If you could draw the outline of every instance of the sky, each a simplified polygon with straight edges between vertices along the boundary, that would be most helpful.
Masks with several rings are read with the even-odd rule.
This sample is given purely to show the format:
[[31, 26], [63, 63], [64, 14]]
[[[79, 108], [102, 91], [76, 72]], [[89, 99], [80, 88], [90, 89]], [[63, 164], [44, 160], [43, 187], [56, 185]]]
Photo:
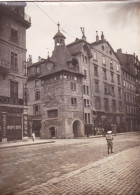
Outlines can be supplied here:
[[31, 26], [26, 33], [26, 37], [27, 59], [28, 55], [32, 55], [33, 62], [37, 62], [40, 55], [43, 58], [47, 58], [48, 54], [49, 53], [50, 57], [54, 48], [54, 42], [53, 38], [56, 33], [58, 29], [57, 25], [58, 21], [60, 23], [61, 31], [66, 37], [65, 43], [68, 44], [72, 42], [77, 38], [82, 38], [82, 33], [80, 27], [84, 27], [85, 31], [85, 35], [89, 43], [96, 41], [96, 32], [97, 30], [100, 37], [102, 31], [104, 32], [105, 38], [111, 45], [116, 52], [118, 48], [122, 48], [123, 53], [135, 54], [139, 56], [140, 60], [140, 1], [130, 0], [132, 1], [112, 1], [90, 2], [28, 2], [25, 11], [31, 18]]

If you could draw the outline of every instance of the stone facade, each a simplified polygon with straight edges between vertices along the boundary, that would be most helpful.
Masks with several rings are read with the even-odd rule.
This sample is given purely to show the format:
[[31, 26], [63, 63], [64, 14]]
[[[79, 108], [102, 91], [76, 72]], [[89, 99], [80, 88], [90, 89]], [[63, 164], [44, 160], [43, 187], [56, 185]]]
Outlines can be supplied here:
[[[17, 5], [13, 3], [7, 2], [7, 4], [4, 3], [0, 3], [0, 92], [1, 90], [0, 99], [0, 140], [12, 140], [21, 139], [26, 136], [27, 130], [27, 120], [24, 124], [24, 119], [27, 118], [27, 108], [25, 105], [25, 100], [26, 80], [27, 76], [26, 59], [26, 29], [30, 27], [30, 20], [27, 16], [25, 20], [25, 16], [24, 7], [27, 5], [24, 3], [19, 4], [21, 5]], [[3, 116], [6, 116], [5, 121], [5, 128], [4, 125]], [[26, 129], [25, 131], [24, 126]]]

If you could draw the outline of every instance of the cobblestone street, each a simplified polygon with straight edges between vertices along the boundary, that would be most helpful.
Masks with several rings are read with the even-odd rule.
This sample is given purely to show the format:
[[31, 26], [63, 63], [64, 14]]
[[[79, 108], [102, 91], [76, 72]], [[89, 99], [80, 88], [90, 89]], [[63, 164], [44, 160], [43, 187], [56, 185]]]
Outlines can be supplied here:
[[132, 134], [117, 135], [115, 138], [114, 147], [114, 154], [107, 154], [107, 149], [105, 137], [95, 138], [90, 138], [62, 140], [55, 140], [55, 143], [51, 143], [42, 145], [38, 145], [14, 148], [1, 149], [0, 152], [1, 157], [0, 168], [0, 173], [1, 177], [0, 184], [0, 194], [13, 194], [18, 193], [26, 194], [26, 188], [28, 191], [28, 195], [33, 193], [38, 194], [76, 194], [108, 194], [122, 194], [119, 189], [123, 190], [122, 184], [126, 189], [126, 193], [129, 188], [133, 190], [133, 193], [129, 193], [138, 195], [140, 176], [139, 172], [140, 166], [139, 160], [140, 152], [140, 133], [134, 133]]
[[31, 189], [18, 194], [22, 195], [25, 194], [29, 195], [36, 194], [45, 194], [50, 195], [48, 194], [63, 195], [67, 194], [76, 195], [114, 195], [140, 195], [140, 164], [139, 160], [140, 152], [140, 147], [136, 147], [138, 148], [129, 149], [125, 151], [119, 153], [113, 156], [107, 157], [106, 159], [100, 160], [96, 162], [91, 165], [70, 173], [57, 179], [55, 179], [45, 184], [44, 184]]

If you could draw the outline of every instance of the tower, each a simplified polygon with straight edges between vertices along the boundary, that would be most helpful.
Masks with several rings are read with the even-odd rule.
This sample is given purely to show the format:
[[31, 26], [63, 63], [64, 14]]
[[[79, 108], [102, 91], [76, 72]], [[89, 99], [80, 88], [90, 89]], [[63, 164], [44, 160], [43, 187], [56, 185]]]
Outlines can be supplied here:
[[60, 31], [60, 25], [58, 22], [57, 27], [58, 25], [58, 31], [53, 38], [55, 42], [55, 47], [60, 46], [64, 46], [65, 44], [65, 37]]

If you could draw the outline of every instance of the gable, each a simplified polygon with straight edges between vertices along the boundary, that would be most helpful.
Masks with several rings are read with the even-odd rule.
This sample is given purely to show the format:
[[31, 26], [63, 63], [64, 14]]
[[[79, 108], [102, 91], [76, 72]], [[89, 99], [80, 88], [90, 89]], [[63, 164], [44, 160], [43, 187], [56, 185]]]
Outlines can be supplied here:
[[103, 55], [112, 59], [113, 60], [118, 61], [116, 62], [120, 63], [120, 61], [113, 49], [109, 43], [110, 42], [104, 41], [103, 41], [98, 44], [93, 44], [95, 43], [91, 44], [91, 45], [94, 51], [94, 48]]

